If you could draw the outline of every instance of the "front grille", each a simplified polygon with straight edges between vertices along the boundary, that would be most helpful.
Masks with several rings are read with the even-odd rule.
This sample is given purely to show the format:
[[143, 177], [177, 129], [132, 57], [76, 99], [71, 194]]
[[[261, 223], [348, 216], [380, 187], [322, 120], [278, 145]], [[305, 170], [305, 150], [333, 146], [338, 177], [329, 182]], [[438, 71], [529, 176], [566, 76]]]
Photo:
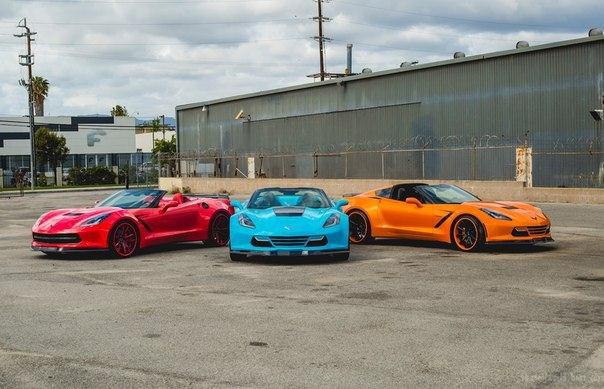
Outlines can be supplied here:
[[528, 231], [530, 235], [543, 235], [549, 233], [549, 226], [538, 226], [536, 227], [527, 227]]
[[33, 239], [38, 242], [55, 244], [68, 243], [76, 243], [80, 242], [80, 237], [76, 234], [45, 234], [33, 233]]
[[291, 237], [271, 237], [269, 238], [274, 246], [278, 247], [281, 246], [304, 246], [308, 243], [309, 237], [307, 236], [295, 236]]

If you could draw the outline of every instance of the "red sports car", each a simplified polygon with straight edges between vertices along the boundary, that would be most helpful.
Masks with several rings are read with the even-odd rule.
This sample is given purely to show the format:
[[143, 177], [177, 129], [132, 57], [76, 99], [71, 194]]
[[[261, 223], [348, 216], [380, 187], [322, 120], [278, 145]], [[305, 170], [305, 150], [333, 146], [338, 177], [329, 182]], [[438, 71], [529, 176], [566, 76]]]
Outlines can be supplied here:
[[42, 215], [32, 227], [33, 238], [31, 249], [49, 254], [57, 254], [87, 251], [110, 251], [115, 255], [123, 258], [131, 256], [139, 249], [157, 245], [179, 242], [202, 241], [210, 245], [221, 246], [228, 244], [229, 238], [229, 219], [234, 210], [227, 198], [209, 198], [185, 196], [179, 193], [172, 196], [166, 196], [166, 191], [154, 189], [121, 190], [100, 202], [93, 208], [63, 209], [52, 211]]

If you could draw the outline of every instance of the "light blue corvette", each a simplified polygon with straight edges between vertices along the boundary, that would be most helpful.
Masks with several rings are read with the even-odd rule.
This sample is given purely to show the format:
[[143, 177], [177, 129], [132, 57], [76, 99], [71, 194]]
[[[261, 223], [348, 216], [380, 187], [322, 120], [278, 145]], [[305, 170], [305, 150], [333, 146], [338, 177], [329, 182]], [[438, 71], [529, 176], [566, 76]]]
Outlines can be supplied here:
[[264, 188], [256, 191], [247, 203], [231, 202], [236, 212], [230, 219], [230, 256], [233, 261], [240, 261], [251, 256], [297, 256], [328, 255], [339, 260], [347, 260], [349, 256], [349, 224], [348, 217], [340, 208], [348, 204], [347, 200], [342, 199], [334, 204], [321, 189], [309, 188]]

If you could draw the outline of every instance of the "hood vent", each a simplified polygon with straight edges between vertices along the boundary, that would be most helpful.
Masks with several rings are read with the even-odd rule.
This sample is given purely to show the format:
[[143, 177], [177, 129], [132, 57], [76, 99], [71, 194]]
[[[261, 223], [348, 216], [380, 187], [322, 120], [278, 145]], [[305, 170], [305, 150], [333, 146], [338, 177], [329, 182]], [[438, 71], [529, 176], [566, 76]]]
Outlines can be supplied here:
[[63, 216], [80, 216], [85, 214], [82, 212], [70, 212], [68, 213], [67, 213]]
[[302, 207], [293, 206], [291, 207], [286, 207], [274, 208], [273, 210], [276, 216], [302, 216], [306, 208]]

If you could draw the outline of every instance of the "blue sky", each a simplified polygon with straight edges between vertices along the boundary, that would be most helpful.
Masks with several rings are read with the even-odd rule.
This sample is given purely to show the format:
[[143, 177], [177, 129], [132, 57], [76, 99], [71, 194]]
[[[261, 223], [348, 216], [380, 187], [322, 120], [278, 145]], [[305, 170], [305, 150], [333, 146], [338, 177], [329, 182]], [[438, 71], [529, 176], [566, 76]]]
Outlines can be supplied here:
[[[34, 49], [36, 62], [33, 73], [46, 77], [52, 83], [45, 110], [52, 115], [107, 113], [114, 104], [124, 104], [131, 113], [141, 117], [164, 114], [172, 116], [176, 105], [254, 91], [310, 82], [305, 76], [318, 71], [317, 44], [310, 37], [316, 34], [316, 24], [309, 19], [316, 14], [316, 1], [306, 0], [0, 0], [0, 115], [21, 115], [26, 113], [26, 93], [17, 81], [27, 74], [17, 63], [17, 56], [24, 51], [24, 41], [12, 37], [18, 20], [24, 17], [38, 34]], [[346, 42], [354, 43], [354, 70], [370, 67], [375, 71], [398, 67], [402, 61], [430, 62], [450, 58], [455, 51], [463, 51], [470, 55], [513, 48], [517, 40], [528, 40], [532, 45], [586, 36], [589, 27], [603, 27], [604, 9], [601, 0], [550, 1], [536, 0], [465, 0], [455, 1], [333, 0], [324, 4], [324, 13], [333, 20], [325, 25], [326, 35], [334, 39], [327, 46], [327, 71], [342, 72], [345, 66]]]

